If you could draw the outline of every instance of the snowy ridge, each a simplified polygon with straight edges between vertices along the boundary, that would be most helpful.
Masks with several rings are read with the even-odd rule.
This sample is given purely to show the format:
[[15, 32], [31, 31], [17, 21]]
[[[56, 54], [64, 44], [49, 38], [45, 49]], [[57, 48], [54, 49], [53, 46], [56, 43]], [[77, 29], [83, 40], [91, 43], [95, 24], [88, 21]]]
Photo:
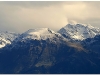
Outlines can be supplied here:
[[95, 37], [95, 36], [100, 34], [100, 29], [92, 26], [91, 25], [81, 24], [67, 24], [65, 27], [61, 28], [58, 32], [61, 34], [67, 36], [65, 37], [69, 37], [73, 40], [83, 40], [88, 38], [92, 38]]
[[39, 40], [47, 40], [48, 39], [53, 41], [54, 38], [58, 39], [62, 38], [65, 39], [61, 34], [57, 33], [52, 30], [48, 28], [38, 28], [36, 29], [31, 29], [20, 35], [15, 41], [23, 41], [27, 39], [32, 39], [36, 40], [34, 39]]
[[0, 31], [0, 48], [1, 48], [7, 45], [7, 44], [11, 44], [11, 43], [18, 35], [18, 34], [11, 32], [7, 32], [9, 31], [4, 32]]
[[48, 28], [39, 28], [37, 29], [31, 29], [25, 32], [24, 35], [25, 35], [24, 38], [29, 38], [36, 39], [40, 40], [38, 39], [44, 39], [44, 40], [48, 38], [52, 38], [54, 36], [50, 34], [54, 34], [56, 33]]
[[[92, 26], [91, 25], [81, 24], [67, 24], [67, 25], [59, 30], [58, 33], [57, 33], [52, 30], [48, 28], [44, 28], [30, 29], [27, 31], [23, 33], [19, 36], [20, 35], [12, 32], [6, 32], [8, 31], [4, 32], [1, 32], [0, 30], [0, 48], [1, 48], [7, 45], [7, 44], [11, 44], [13, 40], [14, 42], [21, 41], [26, 41], [27, 39], [29, 40], [33, 39], [33, 40], [37, 39], [35, 40], [48, 40], [48, 38], [51, 42], [55, 42], [56, 43], [63, 40], [64, 41], [68, 41], [73, 40], [71, 41], [77, 40], [81, 40], [81, 41], [88, 38], [92, 38], [95, 37], [95, 36], [100, 34], [100, 29]], [[64, 38], [63, 36], [67, 37], [69, 38]], [[71, 40], [68, 40], [69, 39]]]

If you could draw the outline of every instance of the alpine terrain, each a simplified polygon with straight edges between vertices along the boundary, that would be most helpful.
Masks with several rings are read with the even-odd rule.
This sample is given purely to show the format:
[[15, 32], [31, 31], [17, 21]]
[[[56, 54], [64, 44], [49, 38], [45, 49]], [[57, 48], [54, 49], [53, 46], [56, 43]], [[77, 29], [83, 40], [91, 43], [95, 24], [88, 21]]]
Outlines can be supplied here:
[[1, 48], [7, 45], [7, 44], [11, 44], [12, 41], [17, 37], [18, 37], [19, 34], [12, 32], [5, 31], [5, 32], [0, 31], [0, 48]]
[[[19, 35], [20, 34], [13, 33], [9, 33], [0, 32], [1, 37], [0, 35], [1, 41], [0, 39], [1, 44], [0, 51], [0, 74], [100, 74], [100, 50], [99, 52], [100, 46], [100, 29], [92, 26], [91, 25], [79, 24], [67, 24], [66, 26], [62, 28], [57, 32], [54, 31], [48, 28], [42, 28], [30, 29], [27, 31]], [[3, 35], [1, 34], [3, 33]], [[4, 46], [3, 44], [4, 42]]]
[[92, 26], [91, 25], [81, 24], [67, 24], [65, 27], [61, 28], [58, 32], [60, 33], [64, 36], [72, 39], [73, 40], [83, 40], [89, 38], [94, 38], [95, 36], [100, 34], [100, 29]]

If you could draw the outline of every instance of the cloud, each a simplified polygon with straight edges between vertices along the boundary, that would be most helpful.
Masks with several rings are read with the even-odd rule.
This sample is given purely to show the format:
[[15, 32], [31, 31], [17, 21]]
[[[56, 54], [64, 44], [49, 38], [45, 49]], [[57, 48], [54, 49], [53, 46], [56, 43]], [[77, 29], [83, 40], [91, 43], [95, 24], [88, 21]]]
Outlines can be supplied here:
[[[23, 32], [26, 30], [30, 29], [31, 28], [35, 28], [40, 27], [38, 28], [43, 27], [47, 27], [55, 30], [60, 29], [60, 28], [68, 23], [67, 20], [66, 16], [62, 10], [63, 9], [58, 8], [60, 7], [54, 6], [42, 7], [38, 7], [34, 8], [36, 7], [31, 8], [21, 7], [17, 6], [11, 7], [11, 5], [6, 5], [8, 6], [4, 5], [6, 6], [2, 8], [4, 8], [1, 14], [1, 16], [2, 14], [4, 18], [5, 16], [5, 21], [7, 24], [15, 29], [17, 28], [18, 31]], [[14, 9], [15, 7], [16, 9], [16, 10]], [[18, 28], [19, 27], [21, 28]]]
[[60, 1], [62, 2], [56, 2], [56, 1], [54, 2], [50, 1], [52, 2], [46, 1], [48, 2], [41, 1], [43, 2], [39, 1], [41, 2], [32, 1], [34, 2], [0, 2], [0, 10], [1, 8], [0, 17], [0, 25], [2, 30], [8, 30], [20, 32], [23, 32], [29, 29], [39, 28], [44, 27], [50, 28], [56, 31], [63, 27], [64, 26], [68, 23], [89, 23], [95, 26], [96, 26], [100, 27], [99, 24], [100, 24], [99, 19], [100, 21], [100, 15], [99, 17], [100, 9], [99, 11], [100, 6], [100, 2], [69, 2], [71, 1], [66, 2]]

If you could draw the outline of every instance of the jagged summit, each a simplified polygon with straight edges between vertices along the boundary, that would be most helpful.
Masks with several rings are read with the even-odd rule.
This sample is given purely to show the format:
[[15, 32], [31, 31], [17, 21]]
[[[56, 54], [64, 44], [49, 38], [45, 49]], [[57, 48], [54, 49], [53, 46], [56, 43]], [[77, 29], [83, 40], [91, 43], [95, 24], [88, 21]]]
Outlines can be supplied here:
[[18, 37], [19, 34], [13, 32], [5, 31], [6, 32], [0, 31], [0, 48], [1, 48], [7, 45], [7, 44], [11, 44], [12, 41], [17, 37]]
[[67, 24], [65, 27], [61, 28], [58, 32], [61, 34], [74, 40], [83, 40], [88, 38], [92, 38], [99, 34], [100, 34], [100, 29], [92, 26], [91, 25], [81, 24]]
[[[83, 40], [88, 38], [92, 38], [95, 37], [95, 36], [100, 34], [100, 29], [92, 26], [91, 25], [83, 24], [67, 24], [67, 25], [59, 30], [58, 33], [57, 33], [52, 30], [48, 28], [42, 28], [30, 29], [27, 31], [21, 34], [20, 36], [16, 33], [6, 31], [4, 32], [0, 31], [0, 48], [1, 48], [7, 45], [8, 44], [12, 44], [10, 43], [14, 40], [15, 41], [22, 41], [27, 39], [46, 40], [48, 39], [52, 41], [55, 41], [55, 42], [61, 40], [65, 40], [69, 41], [68, 39], [69, 37], [72, 41], [75, 40]], [[67, 37], [67, 39], [63, 37], [63, 36]], [[56, 38], [56, 41], [55, 40]]]
[[62, 34], [57, 33], [52, 30], [48, 28], [39, 28], [35, 29], [30, 29], [24, 33], [23, 33], [19, 36], [17, 40], [19, 41], [20, 40], [29, 39], [33, 39], [42, 40], [40, 39], [44, 40], [49, 39], [53, 39], [55, 37], [62, 37], [62, 38], [64, 37], [60, 35]]
[[32, 34], [30, 35], [35, 34], [39, 35], [38, 34], [40, 35], [45, 34], [49, 34], [56, 33], [54, 31], [48, 28], [38, 28], [36, 29], [30, 29], [24, 33], [27, 34]]

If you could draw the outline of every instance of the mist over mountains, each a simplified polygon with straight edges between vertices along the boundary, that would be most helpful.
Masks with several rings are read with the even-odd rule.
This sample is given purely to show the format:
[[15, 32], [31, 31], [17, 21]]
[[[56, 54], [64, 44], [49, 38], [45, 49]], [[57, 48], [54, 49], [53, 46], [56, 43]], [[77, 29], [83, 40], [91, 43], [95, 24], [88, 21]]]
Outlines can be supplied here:
[[4, 32], [0, 33], [0, 73], [3, 74], [100, 74], [100, 50], [99, 52], [100, 46], [100, 29], [92, 26], [91, 25], [79, 24], [69, 24], [59, 30], [58, 32], [54, 32], [54, 31], [48, 28], [42, 28], [30, 29], [27, 31], [21, 34], [12, 33]]

